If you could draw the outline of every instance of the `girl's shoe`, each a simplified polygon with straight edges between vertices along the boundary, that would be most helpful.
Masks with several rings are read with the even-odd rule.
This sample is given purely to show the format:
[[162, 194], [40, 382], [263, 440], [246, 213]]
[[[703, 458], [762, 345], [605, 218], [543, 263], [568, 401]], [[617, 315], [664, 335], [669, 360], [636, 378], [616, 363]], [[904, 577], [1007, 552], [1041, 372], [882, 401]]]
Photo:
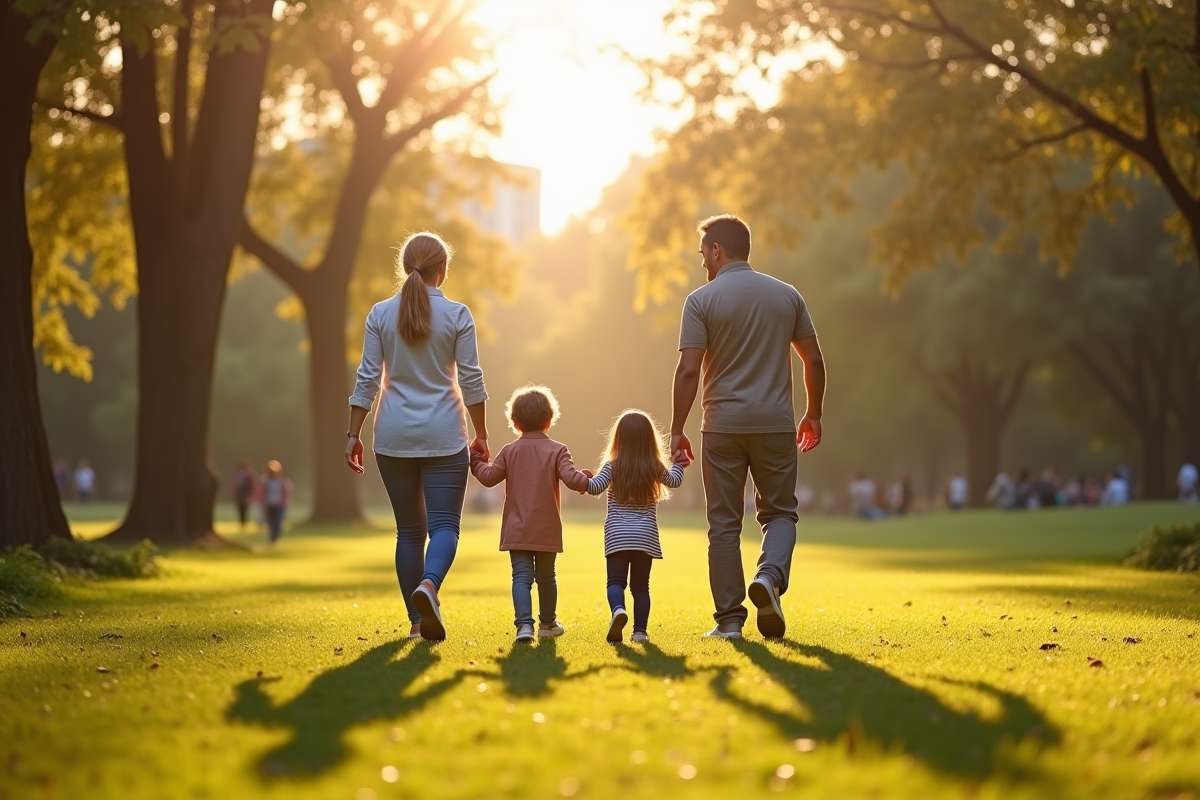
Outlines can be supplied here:
[[635, 629], [630, 638], [631, 642], [639, 643], [648, 642], [649, 638], [647, 633], [642, 631], [636, 631]]
[[415, 639], [421, 637], [421, 626], [419, 622], [411, 624], [410, 632], [408, 635], [408, 639]]
[[540, 624], [537, 633], [538, 637], [557, 637], [562, 635], [566, 632], [564, 626], [557, 620], [547, 627], [544, 623]]
[[617, 643], [622, 642], [622, 632], [629, 619], [628, 614], [624, 607], [618, 607], [613, 611], [609, 629], [606, 637], [608, 642]]
[[419, 632], [422, 638], [428, 641], [443, 641], [447, 636], [440, 612], [437, 590], [430, 581], [424, 580], [410, 597], [421, 617]]
[[535, 640], [534, 627], [530, 624], [522, 624], [517, 627], [516, 638], [516, 642], [531, 642]]

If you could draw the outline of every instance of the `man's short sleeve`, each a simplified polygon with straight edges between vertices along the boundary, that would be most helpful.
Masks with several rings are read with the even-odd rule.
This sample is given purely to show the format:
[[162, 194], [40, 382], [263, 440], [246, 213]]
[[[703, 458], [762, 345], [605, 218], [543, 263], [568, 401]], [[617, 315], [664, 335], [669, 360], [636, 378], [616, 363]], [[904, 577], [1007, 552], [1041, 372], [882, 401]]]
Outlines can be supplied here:
[[696, 348], [704, 350], [708, 350], [708, 342], [707, 327], [696, 298], [694, 294], [688, 296], [684, 306], [681, 323], [679, 349]]
[[805, 338], [816, 336], [815, 327], [806, 304], [802, 296], [797, 295], [799, 302], [799, 306], [797, 310], [795, 326], [791, 341], [798, 341]]

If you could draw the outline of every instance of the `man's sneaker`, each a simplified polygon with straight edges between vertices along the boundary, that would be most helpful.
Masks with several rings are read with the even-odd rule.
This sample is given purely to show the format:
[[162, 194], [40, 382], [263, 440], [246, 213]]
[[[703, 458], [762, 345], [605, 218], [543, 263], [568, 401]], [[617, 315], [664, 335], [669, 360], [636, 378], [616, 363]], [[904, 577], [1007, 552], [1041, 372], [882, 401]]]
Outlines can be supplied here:
[[642, 631], [636, 631], [635, 629], [630, 638], [630, 642], [641, 643], [648, 642], [649, 638], [647, 633]]
[[742, 626], [740, 621], [734, 619], [719, 623], [710, 631], [702, 635], [707, 638], [738, 639], [742, 638]]
[[437, 596], [437, 590], [430, 581], [426, 580], [421, 583], [411, 596], [412, 601], [421, 617], [420, 632], [422, 638], [428, 641], [443, 641], [446, 637], [446, 631], [441, 617], [439, 603]]
[[517, 627], [516, 638], [516, 642], [531, 642], [535, 640], [534, 627], [532, 624], [522, 624]]
[[538, 637], [559, 637], [565, 633], [565, 629], [563, 625], [556, 620], [552, 625], [548, 627], [544, 624], [540, 624], [537, 633]]
[[613, 611], [609, 629], [606, 637], [608, 642], [618, 643], [622, 641], [622, 632], [628, 621], [628, 614], [623, 607], [618, 607]]
[[760, 632], [765, 638], [779, 638], [785, 635], [786, 629], [786, 624], [780, 603], [778, 591], [766, 577], [759, 577], [753, 580], [748, 589], [748, 595], [751, 601], [757, 608], [757, 625]]

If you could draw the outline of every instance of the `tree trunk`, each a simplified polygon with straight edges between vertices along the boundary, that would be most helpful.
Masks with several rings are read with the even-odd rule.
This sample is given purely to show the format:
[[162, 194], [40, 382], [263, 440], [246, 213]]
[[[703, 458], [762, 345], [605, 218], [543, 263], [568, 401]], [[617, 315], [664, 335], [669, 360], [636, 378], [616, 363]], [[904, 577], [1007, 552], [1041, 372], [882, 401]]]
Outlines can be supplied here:
[[939, 398], [959, 421], [963, 428], [967, 454], [967, 476], [969, 483], [969, 504], [974, 507], [986, 506], [986, 492], [999, 471], [1002, 436], [1023, 389], [1029, 369], [1029, 364], [1023, 364], [1010, 374], [992, 370], [985, 365], [972, 363], [969, 358], [963, 357], [955, 368], [944, 370], [935, 386]]
[[349, 392], [347, 377], [346, 282], [341, 280], [325, 281], [317, 279], [311, 285], [315, 288], [306, 294], [319, 294], [319, 298], [302, 296], [310, 339], [310, 389], [312, 401], [314, 448], [314, 503], [311, 518], [313, 522], [347, 522], [360, 520], [362, 515], [354, 473], [346, 466], [344, 455], [346, 441], [343, 430], [346, 424]]
[[0, 548], [29, 544], [37, 545], [54, 536], [71, 536], [53, 475], [49, 448], [38, 398], [36, 356], [33, 342], [32, 253], [26, 226], [25, 199], [25, 170], [31, 153], [30, 134], [38, 77], [56, 42], [46, 35], [33, 44], [28, 43], [29, 18], [13, 9], [11, 0], [0, 5], [0, 57], [4, 78], [0, 83], [0, 141], [5, 142], [0, 159], [0, 274], [0, 388], [0, 514]]
[[[192, 144], [165, 157], [158, 123], [157, 76], [153, 53], [139, 54], [134, 46], [125, 47], [122, 80], [130, 202], [138, 260], [139, 306], [137, 457], [133, 498], [125, 522], [110, 536], [118, 540], [150, 539], [163, 544], [192, 544], [213, 538], [213, 509], [219, 483], [209, 452], [210, 409], [215, 356], [229, 263], [240, 232], [244, 200], [249, 179], [270, 40], [261, 36], [256, 49], [215, 47], [209, 54], [204, 92]], [[219, 4], [218, 15], [256, 17], [270, 23], [271, 0]]]

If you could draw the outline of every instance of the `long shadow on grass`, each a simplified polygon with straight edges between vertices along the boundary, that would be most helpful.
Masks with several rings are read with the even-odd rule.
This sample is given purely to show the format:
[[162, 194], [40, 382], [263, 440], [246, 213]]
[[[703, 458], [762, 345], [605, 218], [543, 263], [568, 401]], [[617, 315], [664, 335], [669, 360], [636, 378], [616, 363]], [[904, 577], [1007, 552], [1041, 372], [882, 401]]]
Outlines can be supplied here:
[[[1001, 762], [1006, 746], [1028, 738], [1047, 745], [1059, 742], [1059, 732], [1026, 699], [979, 682], [956, 682], [989, 698], [999, 705], [999, 712], [989, 719], [951, 708], [927, 691], [911, 686], [886, 671], [822, 647], [784, 641], [770, 647], [754, 641], [739, 640], [732, 645], [768, 674], [808, 710], [806, 717], [779, 710], [754, 700], [751, 689], [738, 689], [731, 681], [733, 673], [724, 670], [713, 680], [713, 691], [720, 697], [777, 726], [784, 735], [828, 741], [841, 740], [848, 749], [866, 746], [879, 751], [906, 753], [940, 772], [978, 779], [1001, 770], [1016, 778], [1014, 765]], [[780, 654], [785, 647], [792, 654]], [[793, 654], [804, 661], [787, 657]]]
[[349, 664], [321, 673], [295, 698], [277, 705], [264, 688], [279, 678], [258, 678], [245, 681], [235, 686], [235, 698], [226, 712], [226, 720], [289, 730], [292, 735], [286, 742], [261, 756], [257, 765], [267, 775], [279, 777], [290, 773], [313, 774], [332, 769], [349, 755], [344, 736], [352, 727], [380, 720], [395, 720], [416, 712], [454, 687], [466, 673], [460, 670], [450, 677], [425, 685], [417, 692], [408, 691], [440, 658], [425, 644], [410, 645], [404, 657], [392, 660], [408, 640], [398, 640], [374, 647]]
[[499, 677], [509, 694], [520, 697], [540, 697], [551, 693], [553, 684], [579, 679], [602, 670], [602, 666], [592, 666], [569, 674], [567, 663], [557, 652], [557, 639], [548, 637], [539, 639], [536, 644], [515, 643], [507, 655], [497, 660], [500, 671]]
[[631, 668], [638, 673], [656, 677], [675, 678], [682, 678], [694, 673], [694, 669], [688, 667], [686, 655], [669, 655], [651, 642], [645, 642], [640, 649], [622, 643], [614, 645], [617, 656], [629, 663]]

